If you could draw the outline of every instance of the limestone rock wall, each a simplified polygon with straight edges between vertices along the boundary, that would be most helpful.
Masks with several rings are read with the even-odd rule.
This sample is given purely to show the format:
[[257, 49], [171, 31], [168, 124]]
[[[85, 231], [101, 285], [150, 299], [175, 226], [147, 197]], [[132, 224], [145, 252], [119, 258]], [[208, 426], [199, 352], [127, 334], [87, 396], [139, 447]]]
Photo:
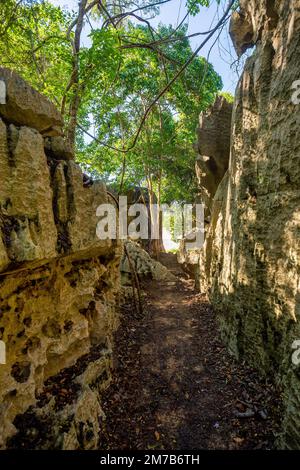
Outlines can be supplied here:
[[132, 266], [141, 280], [150, 279], [158, 281], [173, 281], [177, 279], [164, 265], [152, 258], [150, 256], [147, 251], [143, 249], [141, 245], [136, 242], [130, 241], [126, 241], [125, 243], [132, 265], [131, 267], [127, 256], [123, 255], [120, 267], [123, 283], [124, 285], [131, 284]]
[[96, 209], [99, 204], [108, 202], [105, 186], [99, 181], [88, 187], [83, 186], [83, 175], [62, 135], [62, 119], [52, 104], [33, 90], [20, 77], [0, 67], [0, 81], [5, 84], [6, 94], [5, 103], [0, 105], [0, 232], [0, 340], [6, 345], [6, 364], [0, 364], [0, 448], [95, 448], [99, 445], [101, 422], [103, 415], [101, 408], [101, 390], [109, 384], [112, 362], [112, 334], [118, 323], [117, 309], [119, 286], [119, 263], [121, 256], [121, 248], [117, 241], [99, 240], [96, 235]]
[[240, 0], [240, 12], [233, 15], [230, 32], [239, 55], [250, 46], [257, 45], [253, 54], [246, 62], [245, 68], [237, 88], [234, 107], [230, 163], [227, 178], [219, 188], [212, 209], [212, 219], [206, 243], [206, 250], [202, 253], [211, 300], [219, 313], [223, 337], [236, 357], [246, 359], [264, 372], [272, 374], [283, 388], [285, 410], [279, 447], [300, 448], [300, 381], [299, 366], [292, 363], [293, 341], [300, 340], [300, 106], [292, 102], [292, 83], [300, 78], [299, 66], [300, 52], [300, 0]]
[[199, 120], [199, 126], [197, 129], [197, 134], [198, 138], [196, 148], [198, 155], [196, 162], [196, 173], [198, 181], [201, 201], [205, 206], [207, 216], [211, 213], [212, 202], [218, 187], [228, 168], [230, 149], [231, 118], [232, 112], [232, 104], [227, 101], [224, 97], [218, 96], [213, 106], [210, 107], [207, 112], [201, 114]]
[[210, 243], [209, 239], [210, 224], [213, 220], [213, 206], [214, 198], [219, 198], [216, 194], [219, 190], [220, 184], [228, 170], [230, 149], [232, 106], [223, 96], [218, 96], [213, 104], [206, 112], [201, 114], [199, 118], [199, 126], [197, 129], [197, 142], [194, 148], [198, 154], [195, 167], [199, 190], [199, 194], [196, 202], [204, 204], [205, 226], [205, 245], [204, 249], [196, 249], [190, 250], [187, 248], [189, 241], [194, 240], [195, 234], [193, 231], [187, 235], [181, 240], [177, 256], [178, 262], [184, 266], [187, 270], [195, 279], [196, 285], [200, 283], [202, 289], [207, 290], [207, 279], [209, 278], [210, 256]]

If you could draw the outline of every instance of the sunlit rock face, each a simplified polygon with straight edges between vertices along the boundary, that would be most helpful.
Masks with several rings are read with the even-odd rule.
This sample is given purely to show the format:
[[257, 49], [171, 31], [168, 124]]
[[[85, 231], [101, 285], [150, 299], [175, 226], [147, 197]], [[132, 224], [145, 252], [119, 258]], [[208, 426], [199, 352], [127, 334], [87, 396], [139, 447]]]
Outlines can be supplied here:
[[158, 281], [176, 281], [176, 277], [162, 264], [154, 259], [143, 249], [141, 245], [133, 241], [126, 241], [125, 245], [130, 259], [130, 263], [128, 257], [124, 253], [120, 267], [122, 279], [124, 285], [131, 285], [132, 271], [132, 267], [134, 269], [141, 280], [148, 279], [152, 279]]
[[[7, 68], [0, 67], [0, 82], [4, 82], [6, 86], [1, 85], [2, 97], [0, 104], [0, 115], [7, 121], [16, 125], [29, 127], [37, 130], [44, 135], [62, 135], [63, 120], [62, 117], [55, 107], [48, 99], [41, 95], [19, 76]], [[5, 87], [5, 93], [3, 91]]]
[[69, 146], [62, 136], [54, 135], [53, 130], [62, 125], [62, 119], [53, 105], [12, 72], [0, 68], [0, 79], [5, 80], [7, 96], [0, 108], [0, 163], [1, 175], [0, 198], [0, 339], [6, 350], [6, 364], [0, 364], [0, 447], [58, 449], [98, 448], [103, 414], [101, 407], [101, 390], [109, 384], [112, 365], [112, 334], [118, 323], [119, 267], [121, 248], [117, 240], [99, 240], [96, 235], [97, 218], [96, 211], [99, 204], [108, 202], [105, 186], [98, 181], [87, 187], [83, 184], [83, 175], [78, 165], [73, 161]]
[[293, 98], [292, 84], [300, 78], [299, 64], [300, 56], [300, 0], [281, 1], [249, 0], [242, 2], [238, 22], [244, 17], [246, 31], [251, 24], [251, 36], [239, 35], [233, 19], [231, 30], [237, 52], [241, 53], [247, 46], [256, 44], [256, 49], [247, 61], [236, 91], [231, 142], [231, 153], [227, 180], [218, 191], [212, 209], [212, 222], [209, 229], [210, 257], [206, 260], [208, 285], [211, 299], [219, 314], [223, 337], [235, 356], [247, 360], [266, 373], [272, 374], [284, 389], [284, 418], [279, 446], [289, 448], [300, 448], [300, 395], [299, 366], [292, 363], [293, 341], [300, 339], [300, 132], [300, 104]]
[[181, 240], [177, 256], [178, 262], [184, 266], [187, 270], [195, 279], [196, 285], [203, 291], [207, 290], [208, 283], [207, 281], [210, 277], [212, 240], [211, 235], [212, 230], [211, 225], [214, 226], [215, 222], [215, 211], [216, 201], [223, 198], [219, 195], [220, 187], [224, 188], [223, 180], [228, 169], [229, 162], [231, 133], [232, 111], [233, 106], [222, 96], [218, 96], [213, 104], [206, 112], [201, 114], [199, 118], [199, 125], [197, 129], [197, 142], [195, 146], [198, 155], [196, 159], [195, 169], [198, 182], [199, 194], [197, 202], [203, 204], [204, 210], [205, 239], [203, 248], [189, 249], [189, 245], [195, 236], [195, 233], [188, 234]]
[[197, 129], [197, 141], [196, 148], [198, 155], [196, 162], [196, 173], [200, 192], [199, 196], [205, 207], [207, 216], [211, 213], [212, 202], [218, 187], [228, 168], [229, 161], [232, 106], [224, 97], [218, 96], [213, 106], [210, 107], [207, 112], [201, 114], [199, 118], [199, 126]]

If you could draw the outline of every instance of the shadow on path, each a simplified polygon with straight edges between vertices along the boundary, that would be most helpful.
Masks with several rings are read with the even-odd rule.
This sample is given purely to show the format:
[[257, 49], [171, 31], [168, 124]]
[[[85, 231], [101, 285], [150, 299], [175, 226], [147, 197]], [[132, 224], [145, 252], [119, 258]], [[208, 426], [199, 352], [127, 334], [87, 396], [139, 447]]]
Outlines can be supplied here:
[[113, 383], [104, 396], [103, 405], [107, 418], [104, 427], [103, 449], [271, 449], [274, 445], [274, 433], [278, 432], [279, 403], [269, 382], [260, 380], [254, 370], [234, 362], [220, 341], [213, 310], [205, 297], [194, 291], [193, 282], [183, 274], [173, 255], [163, 255], [160, 260], [178, 277], [178, 281], [165, 283], [150, 281], [144, 286], [146, 293], [143, 318], [136, 318], [130, 305], [123, 306], [121, 324], [115, 338], [115, 367]]

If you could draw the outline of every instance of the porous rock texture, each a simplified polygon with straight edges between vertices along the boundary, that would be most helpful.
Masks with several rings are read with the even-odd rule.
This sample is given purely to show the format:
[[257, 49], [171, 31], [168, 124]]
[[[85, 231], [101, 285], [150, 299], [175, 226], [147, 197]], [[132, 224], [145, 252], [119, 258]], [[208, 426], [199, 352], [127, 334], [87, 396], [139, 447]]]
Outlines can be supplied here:
[[[199, 194], [196, 202], [204, 205], [205, 227], [206, 235], [209, 230], [209, 224], [212, 218], [212, 209], [214, 198], [221, 182], [228, 169], [230, 150], [232, 104], [228, 102], [226, 98], [222, 96], [218, 96], [213, 104], [206, 112], [201, 114], [199, 118], [199, 126], [197, 129], [197, 135], [198, 139], [195, 148], [198, 154], [195, 167], [198, 182]], [[207, 276], [204, 269], [204, 260], [208, 255], [203, 259], [203, 249], [189, 249], [188, 244], [195, 238], [195, 233], [191, 232], [184, 237], [180, 242], [177, 259], [195, 279], [196, 283], [201, 282], [203, 287]], [[208, 247], [208, 241], [205, 246]]]
[[6, 81], [7, 103], [0, 106], [0, 166], [1, 170], [0, 203], [0, 338], [6, 345], [6, 364], [0, 366], [0, 447], [51, 449], [97, 448], [101, 439], [99, 432], [103, 415], [101, 407], [101, 391], [110, 381], [112, 362], [112, 334], [118, 323], [119, 262], [122, 252], [117, 240], [99, 240], [96, 235], [96, 209], [99, 204], [108, 202], [105, 185], [97, 181], [90, 187], [83, 187], [83, 175], [78, 165], [66, 155], [69, 144], [45, 131], [62, 125], [62, 119], [53, 105], [12, 72], [0, 69], [0, 77]]
[[152, 279], [158, 281], [174, 282], [178, 279], [162, 264], [151, 257], [146, 250], [143, 249], [141, 245], [133, 241], [126, 241], [125, 244], [129, 258], [124, 253], [121, 263], [120, 268], [122, 280], [122, 285], [125, 287], [131, 284], [132, 276], [135, 274], [131, 271], [134, 269], [140, 280]]
[[[298, 366], [292, 362], [292, 343], [300, 338], [300, 111], [300, 106], [292, 102], [292, 86], [294, 81], [299, 80], [300, 40], [300, 0], [240, 0], [240, 14], [232, 16], [231, 33], [238, 53], [255, 44], [255, 51], [247, 61], [237, 88], [234, 107], [230, 162], [228, 173], [223, 179], [214, 199], [211, 222], [200, 263], [206, 273], [202, 276], [203, 288], [209, 287], [211, 299], [219, 314], [223, 337], [234, 355], [253, 364], [263, 372], [272, 375], [284, 391], [284, 414], [281, 437], [278, 441], [278, 447], [300, 449], [300, 371]], [[245, 21], [245, 27], [241, 29], [241, 20]]]
[[52, 136], [53, 135], [62, 135], [63, 120], [60, 114], [52, 103], [48, 99], [41, 95], [28, 84], [19, 76], [12, 71], [4, 67], [0, 67], [0, 81], [5, 83], [6, 96], [5, 103], [0, 105], [0, 115], [9, 122], [21, 126], [27, 126], [35, 129], [44, 135]]
[[187, 233], [180, 241], [177, 253], [177, 259], [178, 263], [182, 265], [183, 269], [193, 278], [194, 278], [197, 285], [199, 282], [199, 265], [201, 253], [201, 247], [199, 248], [189, 247], [189, 244], [195, 242], [197, 233], [197, 229], [195, 227], [191, 232]]
[[199, 126], [197, 129], [198, 140], [196, 145], [196, 149], [199, 154], [196, 161], [196, 174], [197, 176], [201, 202], [205, 204], [206, 214], [210, 214], [213, 199], [220, 182], [228, 168], [230, 148], [231, 118], [232, 114], [232, 104], [227, 101], [224, 96], [218, 96], [213, 105], [206, 112], [201, 114], [199, 120]]

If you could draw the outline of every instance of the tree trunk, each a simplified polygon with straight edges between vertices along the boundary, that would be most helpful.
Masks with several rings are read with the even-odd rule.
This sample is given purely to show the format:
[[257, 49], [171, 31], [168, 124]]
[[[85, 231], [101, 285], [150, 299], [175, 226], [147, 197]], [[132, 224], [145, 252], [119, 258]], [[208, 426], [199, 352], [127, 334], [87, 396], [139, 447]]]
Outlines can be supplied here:
[[75, 146], [77, 119], [77, 117], [81, 99], [81, 95], [79, 63], [79, 57], [81, 42], [81, 36], [84, 23], [84, 19], [85, 11], [87, 4], [87, 0], [82, 0], [79, 2], [78, 13], [78, 17], [75, 32], [75, 37], [73, 43], [73, 71], [72, 76], [70, 82], [70, 86], [73, 90], [72, 96], [69, 109], [69, 120], [67, 132], [67, 137], [74, 151]]

